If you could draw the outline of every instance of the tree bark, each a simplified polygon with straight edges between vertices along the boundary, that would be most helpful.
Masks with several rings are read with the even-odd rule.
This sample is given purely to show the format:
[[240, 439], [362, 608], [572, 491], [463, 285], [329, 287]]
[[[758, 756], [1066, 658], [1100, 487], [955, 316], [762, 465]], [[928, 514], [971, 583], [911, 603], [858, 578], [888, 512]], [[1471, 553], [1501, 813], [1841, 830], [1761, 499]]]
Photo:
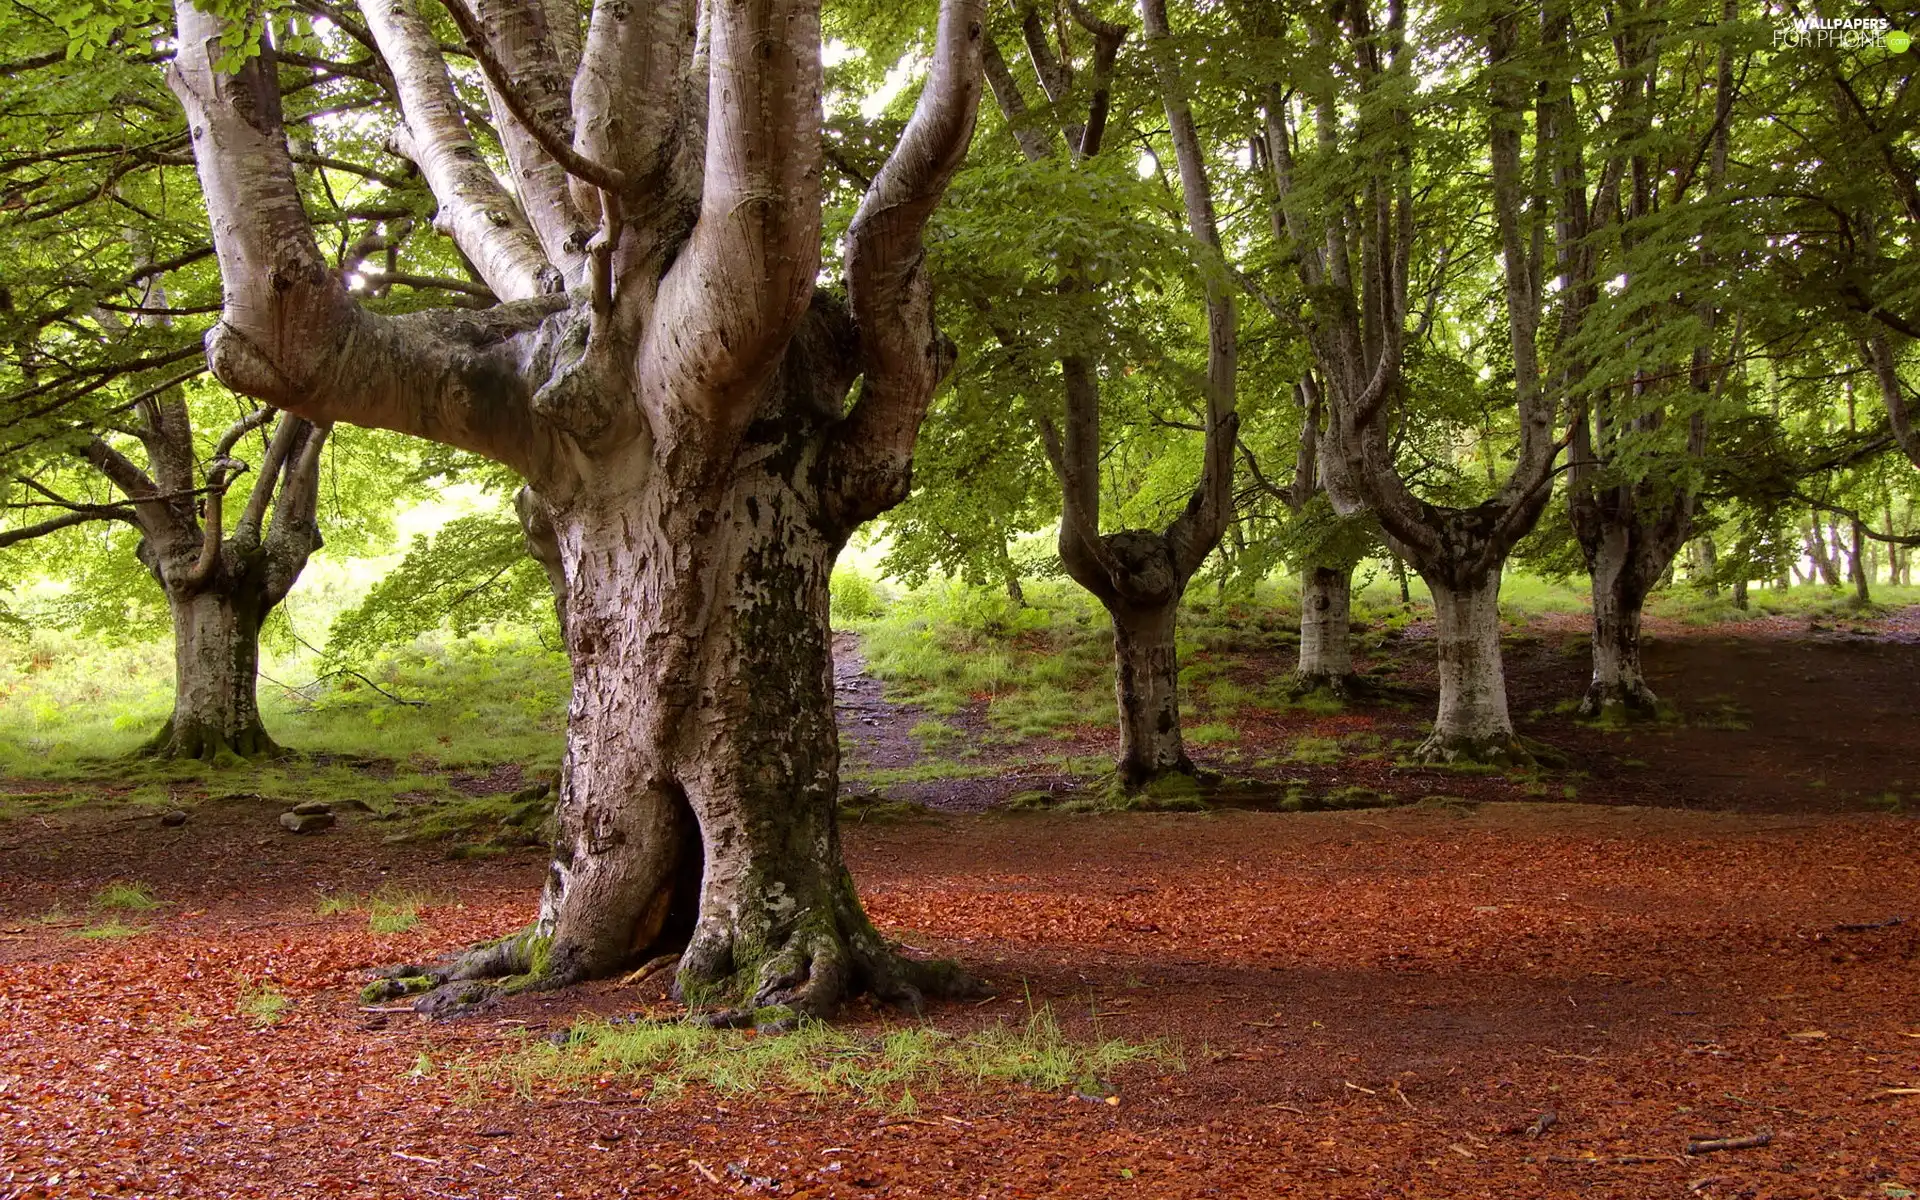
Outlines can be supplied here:
[[1658, 701], [1645, 682], [1640, 659], [1640, 635], [1643, 606], [1648, 590], [1646, 564], [1635, 561], [1633, 539], [1621, 533], [1601, 539], [1588, 556], [1591, 574], [1592, 625], [1591, 630], [1592, 680], [1579, 708], [1580, 715], [1607, 721], [1655, 716]]
[[1502, 763], [1531, 762], [1531, 755], [1519, 744], [1509, 715], [1501, 657], [1498, 603], [1501, 573], [1496, 567], [1477, 579], [1450, 579], [1434, 574], [1422, 574], [1432, 594], [1436, 611], [1440, 700], [1433, 731], [1415, 755], [1424, 761]]
[[1312, 566], [1301, 572], [1302, 595], [1299, 658], [1293, 685], [1296, 691], [1326, 690], [1345, 695], [1352, 687], [1354, 675], [1350, 636], [1352, 567]]
[[258, 645], [264, 598], [257, 581], [242, 579], [228, 587], [185, 594], [169, 592], [175, 647], [175, 705], [168, 722], [142, 749], [141, 753], [161, 757], [223, 761], [271, 756], [280, 751], [264, 728], [257, 705]]
[[1122, 604], [1109, 605], [1115, 633], [1116, 698], [1120, 714], [1121, 743], [1117, 771], [1122, 788], [1134, 792], [1169, 774], [1194, 774], [1194, 767], [1184, 748], [1178, 701], [1178, 665], [1175, 636], [1178, 599], [1164, 603], [1139, 606]]

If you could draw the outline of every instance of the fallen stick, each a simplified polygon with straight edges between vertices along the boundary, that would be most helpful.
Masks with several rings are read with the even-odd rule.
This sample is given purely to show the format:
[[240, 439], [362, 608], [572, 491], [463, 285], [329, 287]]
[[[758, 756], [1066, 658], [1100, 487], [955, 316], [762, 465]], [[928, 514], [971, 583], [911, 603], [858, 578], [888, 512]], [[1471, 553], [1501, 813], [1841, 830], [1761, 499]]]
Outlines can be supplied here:
[[1862, 932], [1899, 926], [1905, 923], [1905, 918], [1898, 916], [1877, 921], [1857, 923], [1842, 923], [1835, 926], [1835, 930], [1841, 932]]
[[660, 955], [624, 976], [620, 981], [621, 986], [636, 985], [669, 965], [675, 965], [680, 961], [681, 955], [677, 953]]
[[1689, 1139], [1686, 1151], [1687, 1155], [1765, 1147], [1771, 1143], [1771, 1136], [1768, 1132], [1737, 1137], [1701, 1139]]

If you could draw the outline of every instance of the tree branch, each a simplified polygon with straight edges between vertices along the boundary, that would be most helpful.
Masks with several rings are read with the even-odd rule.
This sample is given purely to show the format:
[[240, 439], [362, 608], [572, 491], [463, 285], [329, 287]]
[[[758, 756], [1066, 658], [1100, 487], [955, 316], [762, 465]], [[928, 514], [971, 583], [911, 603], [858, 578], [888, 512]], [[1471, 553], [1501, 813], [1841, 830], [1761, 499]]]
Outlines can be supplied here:
[[74, 511], [31, 525], [8, 530], [0, 530], [0, 549], [83, 524], [106, 520], [118, 520], [138, 525], [134, 514], [130, 509], [104, 507], [97, 511]]
[[[360, 0], [360, 8], [392, 74], [404, 121], [407, 154], [419, 168], [441, 206], [436, 222], [454, 240], [495, 294], [507, 299], [521, 299], [562, 289], [565, 283], [547, 261], [539, 242], [507, 192], [473, 144], [430, 27], [414, 7], [414, 0]], [[449, 11], [461, 9], [457, 0], [449, 0]]]
[[866, 194], [847, 234], [846, 273], [849, 298], [864, 360], [865, 378], [859, 399], [836, 438], [837, 453], [846, 459], [904, 472], [929, 402], [952, 362], [952, 349], [936, 331], [932, 283], [925, 270], [923, 237], [927, 222], [970, 145], [982, 86], [983, 0], [943, 0], [929, 79], [902, 137]]

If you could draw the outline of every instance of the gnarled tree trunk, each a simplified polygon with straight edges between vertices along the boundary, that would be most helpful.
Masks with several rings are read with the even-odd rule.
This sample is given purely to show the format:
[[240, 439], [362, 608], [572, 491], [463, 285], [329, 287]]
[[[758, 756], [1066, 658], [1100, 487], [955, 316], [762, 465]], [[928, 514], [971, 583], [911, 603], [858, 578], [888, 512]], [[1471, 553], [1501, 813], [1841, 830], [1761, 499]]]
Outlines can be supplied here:
[[873, 179], [845, 236], [845, 302], [817, 291], [823, 204], [818, 0], [726, 5], [673, 0], [592, 18], [583, 44], [539, 36], [547, 10], [535, 0], [483, 0], [451, 11], [491, 87], [518, 197], [476, 156], [433, 31], [408, 0], [367, 0], [361, 11], [399, 90], [408, 149], [442, 206], [441, 222], [504, 305], [484, 313], [424, 312], [391, 319], [362, 309], [329, 269], [302, 211], [268, 69], [254, 62], [231, 74], [216, 67], [220, 21], [183, 0], [174, 90], [188, 110], [228, 302], [209, 357], [228, 384], [311, 414], [395, 429], [487, 454], [530, 480], [520, 509], [530, 546], [554, 581], [575, 674], [552, 869], [534, 926], [431, 971], [453, 985], [424, 1003], [467, 1002], [488, 990], [461, 982], [518, 973], [514, 986], [552, 986], [616, 971], [644, 953], [684, 945], [678, 984], [689, 1000], [726, 1004], [723, 1020], [827, 1016], [856, 988], [905, 1003], [964, 983], [956, 969], [901, 960], [869, 926], [848, 878], [837, 836], [838, 747], [832, 705], [827, 577], [850, 530], [905, 498], [915, 435], [953, 354], [935, 327], [921, 234], [972, 138], [985, 10], [978, 0], [943, 0], [927, 84], [898, 145]]
[[1589, 550], [1592, 618], [1591, 634], [1592, 680], [1578, 708], [1582, 716], [1612, 721], [1655, 716], [1657, 712], [1657, 699], [1645, 681], [1640, 662], [1641, 617], [1648, 590], [1662, 567], [1653, 564], [1651, 578], [1647, 577], [1648, 565], [1637, 561], [1627, 530], [1615, 530]]
[[1120, 752], [1116, 768], [1122, 788], [1136, 790], [1167, 774], [1193, 774], [1194, 767], [1184, 748], [1178, 701], [1178, 662], [1175, 640], [1178, 599], [1167, 602], [1134, 606], [1123, 601], [1109, 604], [1115, 635], [1115, 693], [1120, 716]]

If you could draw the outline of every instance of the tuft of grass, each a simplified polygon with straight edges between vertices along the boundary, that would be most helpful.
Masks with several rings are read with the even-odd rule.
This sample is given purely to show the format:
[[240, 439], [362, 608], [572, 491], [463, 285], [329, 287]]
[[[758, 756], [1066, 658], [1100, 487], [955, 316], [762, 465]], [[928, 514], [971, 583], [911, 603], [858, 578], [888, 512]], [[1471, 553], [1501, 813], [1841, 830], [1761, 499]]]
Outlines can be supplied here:
[[129, 925], [116, 918], [110, 918], [74, 932], [73, 936], [93, 940], [111, 940], [129, 938], [148, 932], [148, 927]]
[[1344, 755], [1338, 739], [1309, 736], [1302, 736], [1295, 741], [1287, 757], [1292, 761], [1303, 763], [1328, 764], [1340, 761]]
[[1072, 1086], [1101, 1091], [1111, 1073], [1136, 1063], [1184, 1069], [1178, 1050], [1164, 1041], [1137, 1043], [1115, 1038], [1081, 1042], [1065, 1036], [1049, 1007], [1039, 1006], [1022, 1025], [1000, 1024], [958, 1036], [925, 1025], [895, 1029], [876, 1036], [808, 1021], [782, 1035], [716, 1029], [690, 1023], [585, 1023], [576, 1025], [560, 1045], [542, 1040], [475, 1069], [483, 1081], [505, 1082], [523, 1097], [544, 1086], [579, 1087], [614, 1078], [654, 1098], [671, 1099], [696, 1086], [729, 1096], [775, 1089], [846, 1098], [903, 1113], [917, 1108], [916, 1093], [937, 1092], [944, 1082], [1012, 1084], [1051, 1092]]
[[316, 907], [317, 914], [324, 916], [366, 913], [370, 932], [383, 935], [407, 932], [420, 925], [419, 910], [442, 901], [426, 892], [384, 887], [377, 892], [367, 895], [346, 894], [321, 896]]
[[137, 912], [150, 911], [160, 906], [161, 902], [147, 884], [130, 881], [117, 881], [108, 884], [95, 892], [88, 906], [95, 911], [116, 911]]
[[1239, 734], [1232, 726], [1218, 722], [1211, 722], [1190, 727], [1184, 731], [1184, 738], [1195, 745], [1212, 745], [1232, 743], [1239, 739]]
[[414, 893], [372, 897], [368, 909], [368, 926], [371, 933], [383, 935], [403, 933], [414, 929], [419, 923], [418, 911], [427, 901], [426, 897]]
[[919, 744], [925, 753], [937, 755], [956, 748], [966, 740], [967, 736], [964, 731], [946, 722], [935, 719], [919, 721], [909, 731], [909, 736]]
[[245, 983], [236, 1002], [236, 1011], [256, 1027], [270, 1026], [280, 1021], [292, 1004], [291, 998], [270, 983]]

